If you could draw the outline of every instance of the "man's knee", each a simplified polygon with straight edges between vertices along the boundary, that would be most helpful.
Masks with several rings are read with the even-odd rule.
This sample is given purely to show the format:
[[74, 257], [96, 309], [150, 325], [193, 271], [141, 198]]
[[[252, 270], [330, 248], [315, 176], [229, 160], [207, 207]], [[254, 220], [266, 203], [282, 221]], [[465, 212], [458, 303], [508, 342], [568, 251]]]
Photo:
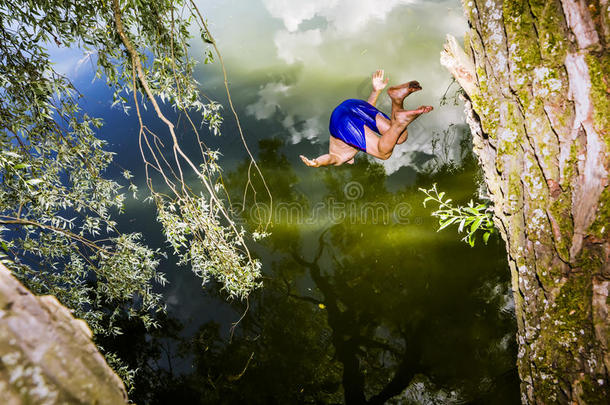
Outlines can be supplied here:
[[378, 148], [377, 147], [377, 152], [376, 157], [383, 160], [387, 160], [392, 155], [394, 147], [391, 148], [383, 147], [380, 144]]

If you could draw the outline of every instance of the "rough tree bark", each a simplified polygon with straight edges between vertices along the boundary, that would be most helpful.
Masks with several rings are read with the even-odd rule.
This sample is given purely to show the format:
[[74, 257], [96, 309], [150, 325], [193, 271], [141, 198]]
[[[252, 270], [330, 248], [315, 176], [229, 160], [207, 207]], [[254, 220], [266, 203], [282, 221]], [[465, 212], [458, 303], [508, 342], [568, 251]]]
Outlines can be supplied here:
[[608, 183], [610, 140], [609, 128], [610, 112], [610, 5], [608, 0], [462, 0], [470, 26], [465, 38], [465, 52], [450, 37], [440, 60], [456, 78], [466, 92], [466, 114], [473, 133], [474, 150], [480, 162], [494, 207], [495, 222], [506, 244], [512, 278], [518, 328], [518, 365], [523, 403], [605, 403], [610, 398], [609, 305], [608, 296], [610, 281], [610, 190]]
[[8, 269], [0, 263], [0, 403], [12, 405], [27, 404], [103, 404], [114, 405], [127, 403], [127, 396], [123, 383], [108, 365], [91, 340], [91, 332], [85, 322], [74, 318], [68, 309], [62, 305], [52, 296], [44, 296], [36, 297], [14, 278]]

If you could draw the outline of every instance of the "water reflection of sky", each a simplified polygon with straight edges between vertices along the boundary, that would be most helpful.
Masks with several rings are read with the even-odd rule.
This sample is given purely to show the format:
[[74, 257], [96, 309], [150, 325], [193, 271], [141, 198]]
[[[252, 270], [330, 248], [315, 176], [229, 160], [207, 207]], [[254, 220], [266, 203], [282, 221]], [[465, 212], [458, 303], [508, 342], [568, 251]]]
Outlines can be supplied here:
[[[345, 98], [366, 98], [370, 90], [370, 73], [379, 68], [384, 68], [391, 84], [419, 80], [425, 90], [411, 96], [406, 105], [408, 109], [431, 104], [436, 108], [434, 112], [418, 120], [409, 127], [410, 141], [396, 147], [393, 158], [383, 163], [389, 175], [402, 167], [422, 168], [421, 155], [433, 153], [430, 138], [433, 133], [441, 134], [451, 124], [463, 122], [461, 106], [439, 106], [440, 99], [451, 82], [449, 73], [437, 62], [445, 35], [449, 33], [459, 37], [465, 32], [466, 24], [458, 0], [431, 1], [409, 0], [318, 0], [301, 2], [285, 0], [199, 0], [200, 5], [210, 22], [210, 27], [223, 53], [229, 73], [232, 90], [242, 103], [237, 107], [246, 119], [259, 120], [266, 133], [271, 132], [286, 138], [291, 144], [310, 143], [317, 145], [311, 153], [323, 152], [328, 142], [328, 119], [333, 108]], [[57, 69], [75, 78], [85, 86], [92, 77], [92, 55], [85, 55], [77, 50], [59, 48], [53, 51]], [[215, 66], [201, 66], [198, 77], [207, 91], [224, 103], [219, 72]], [[379, 102], [380, 109], [390, 111], [389, 98], [384, 93]], [[195, 42], [194, 55], [201, 57], [201, 42]], [[229, 121], [224, 131], [230, 133], [233, 128]], [[458, 159], [452, 150], [450, 158]], [[258, 138], [258, 131], [249, 138]]]
[[[438, 108], [440, 99], [450, 82], [450, 77], [437, 61], [446, 33], [462, 36], [467, 24], [457, 1], [439, 1], [395, 0], [379, 1], [321, 0], [301, 2], [282, 0], [249, 1], [245, 0], [231, 0], [226, 2], [203, 1], [211, 22], [211, 26], [225, 55], [232, 77], [257, 77], [256, 95], [246, 108], [246, 112], [257, 119], [270, 120], [285, 133], [292, 143], [313, 142], [326, 146], [328, 138], [328, 119], [333, 107], [346, 98], [366, 98], [370, 89], [369, 74], [379, 68], [383, 68], [393, 84], [418, 79], [425, 91], [411, 96], [407, 104], [408, 108], [430, 103], [438, 109], [428, 117], [422, 118], [411, 126], [409, 142], [398, 146], [392, 159], [384, 163], [388, 172], [392, 173], [402, 166], [414, 165], [412, 151], [431, 152], [429, 138], [432, 132], [440, 132], [453, 123], [462, 121], [460, 107]], [[384, 95], [379, 102], [382, 109], [389, 110], [389, 98]]]

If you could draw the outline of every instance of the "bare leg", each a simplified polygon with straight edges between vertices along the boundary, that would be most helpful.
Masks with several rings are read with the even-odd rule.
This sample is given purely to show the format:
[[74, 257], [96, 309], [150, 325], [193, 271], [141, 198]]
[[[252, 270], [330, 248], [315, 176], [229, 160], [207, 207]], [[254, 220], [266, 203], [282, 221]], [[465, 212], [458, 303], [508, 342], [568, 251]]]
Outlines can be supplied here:
[[401, 138], [405, 138], [402, 141], [406, 140], [407, 134], [406, 129], [409, 124], [422, 114], [430, 112], [433, 108], [430, 106], [422, 106], [415, 110], [397, 110], [393, 115], [390, 128], [379, 137], [369, 128], [365, 126], [365, 132], [367, 143], [367, 153], [384, 160], [390, 157], [395, 146]]
[[[386, 131], [390, 129], [391, 125], [391, 121], [387, 119], [382, 115], [378, 114], [376, 118], [376, 124], [380, 134], [383, 135]], [[408, 133], [406, 128], [401, 134], [397, 142], [397, 144], [401, 144], [405, 142], [408, 137]]]
[[411, 94], [422, 89], [420, 85], [417, 81], [412, 81], [399, 85], [390, 87], [387, 92], [390, 97], [392, 101], [392, 119], [395, 112], [403, 109], [403, 103], [405, 98]]
[[408, 136], [408, 132], [406, 128], [405, 128], [399, 137], [397, 141], [397, 144], [401, 144], [405, 142], [407, 140]]
[[[416, 80], [399, 85], [390, 87], [388, 90], [388, 94], [392, 101], [392, 119], [394, 118], [396, 113], [403, 110], [404, 100], [411, 94], [422, 89], [420, 85]], [[377, 127], [381, 135], [388, 131], [391, 127], [391, 121], [387, 119], [382, 115], [378, 113], [376, 120]], [[400, 135], [396, 143], [401, 144], [407, 140], [408, 136], [408, 132], [405, 128]]]
[[386, 159], [390, 157], [393, 150], [398, 141], [398, 140], [408, 124], [407, 119], [402, 119], [404, 114], [400, 114], [398, 110], [397, 112], [393, 114], [393, 118], [392, 123], [390, 129], [383, 134], [378, 140], [377, 149], [380, 155], [379, 158]]
[[385, 133], [389, 129], [391, 125], [391, 121], [386, 118], [385, 117], [385, 116], [380, 113], [376, 116], [375, 122], [376, 120], [376, 125], [379, 132], [381, 134]]
[[379, 138], [378, 149], [383, 155], [391, 155], [395, 145], [400, 142], [401, 143], [405, 141], [408, 135], [407, 126], [420, 116], [433, 110], [433, 106], [421, 106], [415, 110], [397, 110], [395, 113], [390, 130]]

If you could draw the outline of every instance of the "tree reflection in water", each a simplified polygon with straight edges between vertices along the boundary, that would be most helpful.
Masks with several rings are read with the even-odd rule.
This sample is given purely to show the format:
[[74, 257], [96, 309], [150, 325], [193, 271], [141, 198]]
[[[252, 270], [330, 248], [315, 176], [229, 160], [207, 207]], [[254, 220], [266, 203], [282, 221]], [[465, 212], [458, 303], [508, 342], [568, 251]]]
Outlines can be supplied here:
[[[451, 194], [468, 200], [472, 196], [474, 163], [468, 160], [460, 170], [442, 169], [433, 174], [419, 175], [416, 183], [393, 193], [386, 188], [384, 170], [378, 165], [362, 158], [352, 167], [331, 168], [297, 176], [282, 151], [282, 142], [275, 140], [262, 140], [259, 161], [277, 203], [299, 203], [310, 217], [317, 203], [343, 202], [348, 209], [359, 209], [367, 203], [383, 203], [392, 210], [397, 204], [409, 203], [410, 213], [398, 223], [391, 215], [389, 223], [370, 221], [370, 217], [346, 214], [343, 221], [329, 221], [324, 216], [308, 223], [286, 219], [275, 224], [272, 235], [262, 241], [257, 250], [267, 269], [263, 288], [251, 296], [248, 310], [229, 341], [215, 322], [204, 323], [192, 337], [181, 337], [179, 325], [168, 319], [168, 325], [145, 339], [116, 344], [116, 351], [131, 353], [131, 366], [140, 366], [134, 400], [139, 403], [236, 403], [259, 404], [326, 403], [366, 404], [398, 403], [519, 403], [515, 364], [514, 319], [510, 309], [508, 272], [501, 243], [493, 239], [488, 246], [467, 247], [453, 232], [435, 233], [435, 223], [421, 206], [422, 195], [414, 191], [435, 181]], [[226, 179], [237, 196], [242, 191], [246, 162]], [[176, 358], [193, 365], [190, 373], [173, 372], [171, 364]], [[357, 201], [343, 189], [351, 181], [363, 186]], [[247, 225], [254, 226], [256, 211], [244, 210]], [[246, 206], [254, 203], [251, 195]], [[303, 193], [308, 187], [315, 192]]]

